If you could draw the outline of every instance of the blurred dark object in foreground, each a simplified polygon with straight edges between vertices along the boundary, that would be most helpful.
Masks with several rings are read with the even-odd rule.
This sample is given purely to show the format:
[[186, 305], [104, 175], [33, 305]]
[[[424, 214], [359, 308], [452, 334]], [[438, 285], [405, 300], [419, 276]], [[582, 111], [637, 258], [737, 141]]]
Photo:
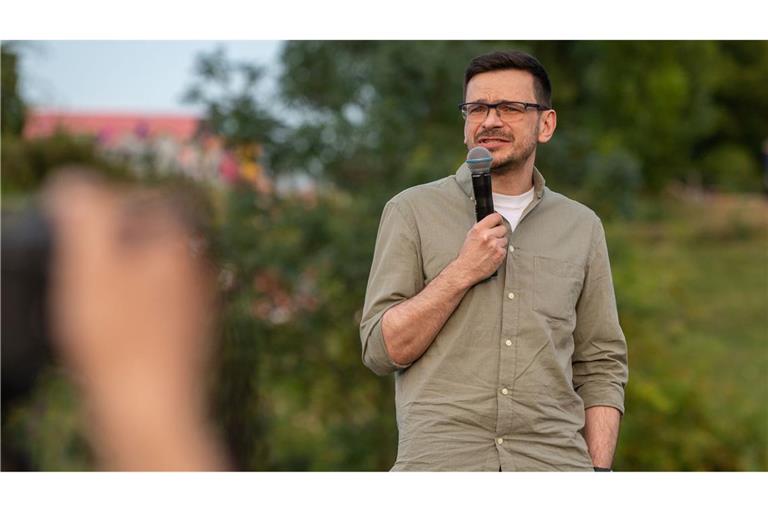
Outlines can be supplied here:
[[49, 262], [52, 249], [52, 235], [50, 226], [43, 214], [37, 209], [30, 208], [20, 211], [2, 211], [2, 421], [2, 469], [24, 470], [32, 469], [23, 455], [14, 451], [13, 444], [7, 439], [8, 433], [5, 423], [13, 406], [29, 396], [43, 368], [52, 362], [52, 349], [48, 329], [46, 292], [49, 281]]
[[53, 359], [47, 330], [46, 315], [46, 291], [49, 279], [49, 263], [52, 247], [50, 226], [41, 212], [35, 209], [29, 209], [19, 212], [2, 212], [2, 409], [4, 417], [12, 402], [27, 395], [32, 388], [39, 371]]

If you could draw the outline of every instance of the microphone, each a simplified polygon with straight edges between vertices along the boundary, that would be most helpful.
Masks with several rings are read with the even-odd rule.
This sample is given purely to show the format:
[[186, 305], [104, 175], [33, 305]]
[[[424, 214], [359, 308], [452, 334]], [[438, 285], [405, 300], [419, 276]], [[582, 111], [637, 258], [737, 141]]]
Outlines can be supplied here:
[[494, 212], [492, 193], [492, 184], [490, 170], [492, 159], [491, 153], [485, 148], [481, 146], [477, 146], [469, 151], [466, 162], [471, 172], [473, 188], [475, 199], [476, 220], [479, 221]]
[[[487, 149], [481, 146], [477, 146], [469, 151], [466, 160], [467, 165], [471, 172], [475, 203], [476, 220], [479, 221], [494, 212], [492, 193], [492, 183], [490, 171], [492, 160], [492, 155]], [[497, 277], [497, 271], [496, 271], [489, 277]]]

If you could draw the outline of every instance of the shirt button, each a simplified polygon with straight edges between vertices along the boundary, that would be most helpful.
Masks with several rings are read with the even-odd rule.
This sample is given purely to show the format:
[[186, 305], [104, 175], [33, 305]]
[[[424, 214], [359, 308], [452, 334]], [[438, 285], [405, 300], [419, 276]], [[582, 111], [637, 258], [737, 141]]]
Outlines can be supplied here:
[[503, 395], [507, 395], [509, 392], [507, 388], [503, 388], [501, 391], [501, 392]]
[[511, 245], [509, 247], [509, 251], [510, 253], [514, 252], [515, 248]]
[[513, 292], [509, 292], [511, 293], [508, 293], [508, 298], [510, 299], [514, 299], [515, 295]]
[[512, 345], [512, 341], [510, 339], [506, 339], [508, 340], [505, 340], [505, 345], [509, 347], [510, 346]]
[[497, 438], [496, 440], [497, 444], [501, 445], [502, 443], [503, 445], [503, 439], [501, 438]]

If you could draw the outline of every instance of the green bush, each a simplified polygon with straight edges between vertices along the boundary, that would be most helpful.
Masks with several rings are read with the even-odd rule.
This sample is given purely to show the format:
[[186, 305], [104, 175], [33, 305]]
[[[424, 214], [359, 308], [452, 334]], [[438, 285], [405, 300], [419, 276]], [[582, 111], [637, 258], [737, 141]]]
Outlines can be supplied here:
[[704, 155], [701, 161], [702, 172], [705, 185], [713, 186], [721, 190], [731, 192], [759, 192], [761, 188], [760, 170], [758, 159], [759, 155], [758, 148], [751, 152], [746, 147], [732, 144], [718, 146]]

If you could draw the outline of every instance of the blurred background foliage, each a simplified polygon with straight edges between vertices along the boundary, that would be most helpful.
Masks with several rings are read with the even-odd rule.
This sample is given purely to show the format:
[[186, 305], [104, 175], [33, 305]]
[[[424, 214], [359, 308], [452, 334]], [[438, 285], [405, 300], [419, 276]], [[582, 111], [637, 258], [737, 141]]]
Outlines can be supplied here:
[[[232, 145], [261, 144], [264, 166], [275, 180], [303, 179], [312, 185], [279, 193], [262, 193], [245, 184], [202, 190], [214, 213], [212, 243], [221, 271], [223, 309], [215, 373], [211, 383], [213, 415], [239, 467], [248, 470], [388, 470], [394, 461], [397, 441], [392, 378], [378, 378], [361, 365], [358, 326], [380, 213], [385, 201], [402, 189], [455, 172], [465, 157], [459, 111], [464, 67], [473, 56], [498, 49], [520, 48], [538, 57], [550, 74], [560, 124], [552, 142], [539, 148], [537, 164], [549, 186], [591, 206], [605, 221], [621, 320], [629, 344], [630, 380], [615, 467], [620, 470], [768, 470], [768, 203], [765, 198], [768, 117], [768, 42], [732, 41], [513, 42], [303, 41], [284, 43], [277, 101], [269, 102], [255, 91], [264, 70], [247, 62], [234, 62], [222, 50], [201, 55], [186, 99], [204, 110], [209, 128]], [[53, 366], [41, 379], [33, 396], [10, 414], [3, 437], [29, 452], [35, 467], [52, 470], [93, 468], [72, 390], [62, 372]], [[2, 192], [5, 200], [34, 192], [52, 166], [84, 161], [120, 175], [120, 165], [100, 160], [91, 143], [61, 134], [36, 143], [20, 139], [24, 100], [18, 94], [14, 47], [3, 44]]]

